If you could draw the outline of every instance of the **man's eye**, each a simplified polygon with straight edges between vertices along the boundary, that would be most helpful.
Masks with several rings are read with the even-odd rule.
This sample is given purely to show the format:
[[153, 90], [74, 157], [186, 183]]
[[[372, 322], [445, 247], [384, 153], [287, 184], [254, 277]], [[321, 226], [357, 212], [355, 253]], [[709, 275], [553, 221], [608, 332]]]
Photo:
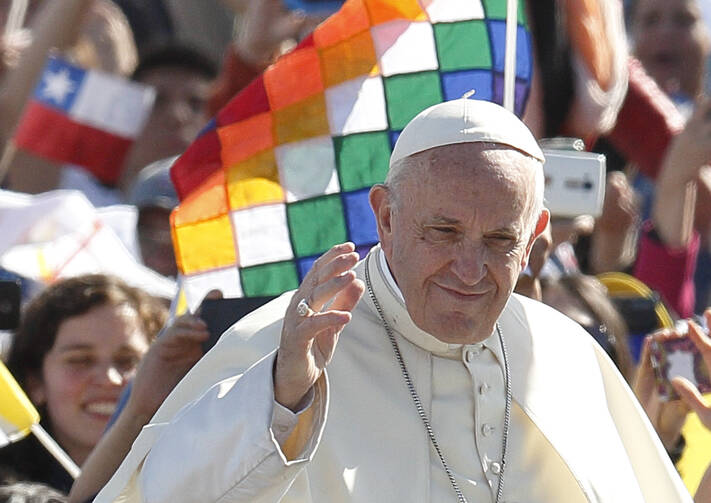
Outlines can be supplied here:
[[511, 236], [503, 235], [497, 235], [493, 236], [490, 236], [486, 239], [491, 243], [498, 246], [510, 245], [514, 243], [516, 239]]
[[458, 235], [457, 229], [452, 227], [446, 226], [431, 226], [425, 228], [425, 238], [434, 241], [439, 241], [450, 240], [454, 238]]

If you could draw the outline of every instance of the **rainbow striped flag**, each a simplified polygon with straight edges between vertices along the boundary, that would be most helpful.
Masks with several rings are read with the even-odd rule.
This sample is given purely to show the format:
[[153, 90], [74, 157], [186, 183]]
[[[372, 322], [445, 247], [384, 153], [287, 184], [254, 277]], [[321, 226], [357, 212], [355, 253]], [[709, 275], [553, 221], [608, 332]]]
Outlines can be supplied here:
[[[182, 202], [171, 216], [174, 246], [188, 304], [194, 306], [210, 288], [220, 287], [226, 297], [274, 295], [297, 287], [315, 259], [335, 243], [351, 240], [362, 254], [378, 241], [375, 222], [368, 201], [369, 187], [385, 179], [392, 147], [402, 129], [418, 112], [441, 101], [459, 98], [474, 89], [473, 98], [503, 103], [506, 18], [506, 0], [347, 0], [341, 10], [326, 20], [294, 50], [279, 59], [221, 110], [172, 168], [172, 178]], [[518, 7], [516, 55], [515, 110], [520, 116], [527, 100], [532, 70], [532, 43], [521, 0]]]

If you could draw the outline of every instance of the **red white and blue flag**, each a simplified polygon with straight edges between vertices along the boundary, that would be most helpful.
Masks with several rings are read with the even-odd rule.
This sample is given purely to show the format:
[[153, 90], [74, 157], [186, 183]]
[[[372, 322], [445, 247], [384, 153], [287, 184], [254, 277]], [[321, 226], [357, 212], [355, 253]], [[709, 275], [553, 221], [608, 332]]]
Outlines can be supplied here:
[[53, 56], [49, 58], [39, 82], [20, 122], [14, 138], [15, 146], [57, 162], [73, 164], [86, 168], [104, 183], [113, 184], [118, 180], [124, 160], [134, 140], [142, 130], [150, 113], [156, 95], [152, 88], [100, 71], [86, 70]]

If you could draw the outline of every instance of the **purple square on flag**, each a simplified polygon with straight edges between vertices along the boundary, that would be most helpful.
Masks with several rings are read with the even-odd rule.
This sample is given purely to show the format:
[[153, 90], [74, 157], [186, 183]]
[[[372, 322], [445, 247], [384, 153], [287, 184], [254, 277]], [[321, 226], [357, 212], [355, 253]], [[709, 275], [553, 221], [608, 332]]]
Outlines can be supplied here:
[[459, 71], [442, 73], [441, 78], [445, 100], [459, 99], [466, 93], [472, 90], [476, 91], [470, 98], [480, 100], [491, 101], [493, 97], [493, 93], [492, 72], [488, 70], [468, 70], [464, 71]]
[[46, 105], [68, 112], [72, 106], [80, 88], [86, 72], [82, 69], [74, 66], [60, 59], [54, 57], [50, 57], [47, 62], [38, 84], [35, 89], [34, 94], [35, 99]]
[[[514, 107], [514, 111], [517, 116], [522, 116], [527, 97], [529, 90], [529, 83], [517, 80], [515, 84], [514, 97], [515, 106]], [[504, 76], [496, 74], [494, 78], [494, 94], [493, 101], [499, 104], [503, 104]]]
[[[532, 65], [530, 54], [531, 54], [531, 42], [527, 31], [523, 26], [518, 26], [516, 40], [516, 77], [530, 81]], [[506, 28], [506, 21], [492, 21], [487, 22], [490, 31], [491, 47], [493, 59], [493, 68], [499, 72], [504, 72], [506, 38], [505, 34]]]
[[365, 258], [374, 245], [375, 244], [370, 244], [368, 245], [358, 246], [355, 251], [358, 253], [361, 260]]
[[377, 229], [375, 219], [368, 200], [369, 189], [365, 188], [358, 191], [346, 193], [342, 193], [346, 218], [349, 239], [357, 245], [364, 245], [374, 243], [378, 241]]
[[299, 281], [302, 281], [305, 276], [312, 267], [318, 256], [313, 256], [297, 259], [296, 263], [299, 277]]

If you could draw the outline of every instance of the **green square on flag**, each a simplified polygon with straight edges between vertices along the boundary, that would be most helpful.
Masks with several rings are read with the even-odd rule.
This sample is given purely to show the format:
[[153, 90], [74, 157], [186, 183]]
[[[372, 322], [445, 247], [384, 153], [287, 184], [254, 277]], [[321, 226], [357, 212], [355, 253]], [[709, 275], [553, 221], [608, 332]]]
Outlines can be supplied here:
[[385, 93], [387, 98], [389, 123], [392, 130], [402, 130], [408, 122], [421, 111], [443, 100], [439, 74], [437, 71], [396, 75], [384, 79]]
[[343, 207], [340, 195], [334, 195], [294, 202], [287, 205], [287, 218], [292, 239], [294, 252], [297, 257], [304, 257], [323, 253], [335, 244], [347, 241], [347, 233]]
[[[486, 15], [489, 19], [506, 19], [507, 2], [499, 0], [482, 0]], [[524, 14], [526, 7], [523, 0], [518, 0], [518, 15], [517, 22], [521, 25], [526, 25], [525, 22]]]
[[485, 23], [481, 19], [463, 22], [440, 24], [434, 25], [434, 32], [441, 71], [450, 71], [466, 69], [488, 69], [492, 67], [491, 51], [489, 43], [489, 37]]
[[355, 134], [342, 137], [334, 137], [333, 141], [341, 188], [344, 191], [352, 191], [371, 186], [384, 181], [389, 167], [389, 159], [391, 150], [388, 132], [374, 132], [370, 133]]
[[242, 269], [240, 271], [243, 292], [246, 297], [278, 295], [286, 291], [298, 288], [299, 282], [296, 266], [294, 262], [290, 261], [259, 265]]

